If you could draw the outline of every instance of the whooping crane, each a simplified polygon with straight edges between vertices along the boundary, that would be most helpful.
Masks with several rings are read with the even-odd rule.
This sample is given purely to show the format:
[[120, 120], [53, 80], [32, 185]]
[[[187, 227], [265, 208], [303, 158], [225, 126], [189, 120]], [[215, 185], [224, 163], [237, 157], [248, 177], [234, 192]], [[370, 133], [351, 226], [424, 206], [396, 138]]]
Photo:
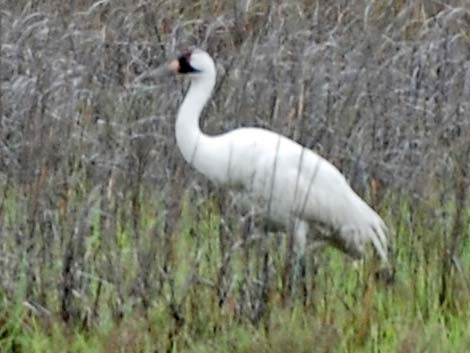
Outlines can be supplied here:
[[303, 254], [306, 243], [306, 237], [312, 225], [318, 224], [330, 230], [327, 235], [316, 239], [321, 243], [328, 243], [357, 259], [363, 257], [366, 243], [372, 243], [382, 263], [387, 265], [387, 229], [380, 216], [354, 192], [338, 169], [326, 160], [310, 150], [291, 140], [277, 133], [262, 128], [240, 128], [220, 135], [210, 136], [203, 133], [200, 128], [199, 122], [201, 111], [211, 96], [216, 80], [216, 69], [213, 59], [203, 50], [196, 49], [187, 52], [169, 64], [169, 69], [175, 73], [184, 74], [190, 78], [190, 87], [178, 111], [176, 123], [176, 138], [178, 146], [185, 160], [201, 173], [214, 182], [232, 187], [241, 187], [244, 191], [261, 200], [265, 206], [267, 219], [294, 232], [297, 253]]

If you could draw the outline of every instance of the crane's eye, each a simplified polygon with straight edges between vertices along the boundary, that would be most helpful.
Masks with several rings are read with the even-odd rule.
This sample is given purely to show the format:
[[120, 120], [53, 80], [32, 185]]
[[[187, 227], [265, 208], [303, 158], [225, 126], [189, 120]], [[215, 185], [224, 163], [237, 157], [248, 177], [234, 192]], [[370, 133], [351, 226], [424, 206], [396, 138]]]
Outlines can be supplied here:
[[187, 51], [182, 54], [178, 59], [179, 65], [179, 73], [185, 74], [186, 73], [195, 73], [200, 71], [196, 69], [190, 64], [191, 55], [191, 52]]

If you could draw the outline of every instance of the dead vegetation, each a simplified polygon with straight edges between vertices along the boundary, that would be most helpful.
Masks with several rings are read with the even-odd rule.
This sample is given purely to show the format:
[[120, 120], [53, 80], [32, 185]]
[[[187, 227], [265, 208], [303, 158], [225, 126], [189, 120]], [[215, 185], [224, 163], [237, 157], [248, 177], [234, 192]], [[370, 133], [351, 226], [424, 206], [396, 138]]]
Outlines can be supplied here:
[[[468, 262], [469, 214], [468, 208], [470, 155], [470, 10], [466, 1], [375, 1], [365, 2], [304, 0], [299, 2], [241, 1], [65, 1], [49, 0], [22, 2], [5, 1], [1, 8], [0, 104], [0, 296], [5, 303], [13, 303], [19, 292], [28, 311], [43, 320], [63, 320], [87, 329], [109, 312], [114, 322], [119, 322], [137, 309], [146, 320], [134, 322], [140, 328], [160, 321], [150, 313], [163, 311], [172, 322], [158, 333], [165, 337], [158, 347], [185, 347], [211, 319], [213, 331], [222, 330], [226, 317], [270, 323], [269, 314], [281, 301], [283, 256], [278, 247], [284, 241], [276, 236], [269, 239], [270, 293], [260, 293], [264, 262], [259, 259], [263, 246], [242, 222], [230, 199], [185, 165], [176, 148], [173, 133], [174, 116], [183, 93], [183, 84], [157, 70], [187, 45], [203, 47], [216, 58], [219, 76], [215, 97], [206, 111], [204, 130], [216, 133], [240, 126], [264, 126], [284, 134], [319, 152], [342, 170], [357, 191], [376, 205], [394, 230], [397, 262], [404, 261], [406, 270], [429, 271], [425, 280], [439, 273], [438, 291], [440, 303], [454, 314], [467, 305], [470, 291]], [[321, 298], [340, 278], [315, 280], [312, 272], [305, 306], [319, 311]], [[325, 318], [323, 330], [336, 339], [339, 333], [333, 318]], [[411, 339], [406, 333], [399, 349], [405, 353]], [[152, 79], [141, 79], [155, 69], [160, 73]], [[362, 312], [366, 329], [373, 318]], [[368, 328], [362, 333], [367, 341], [371, 334]], [[365, 276], [359, 286], [369, 288]]]

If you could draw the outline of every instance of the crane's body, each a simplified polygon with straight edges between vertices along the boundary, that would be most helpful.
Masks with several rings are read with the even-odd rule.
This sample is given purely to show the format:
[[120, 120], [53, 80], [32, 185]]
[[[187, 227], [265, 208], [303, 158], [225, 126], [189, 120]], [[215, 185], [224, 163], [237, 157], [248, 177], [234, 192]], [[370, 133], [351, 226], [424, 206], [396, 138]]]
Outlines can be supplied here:
[[207, 53], [198, 50], [172, 63], [172, 70], [189, 73], [192, 79], [191, 85], [179, 110], [176, 123], [176, 140], [185, 160], [214, 182], [243, 190], [264, 206], [265, 214], [269, 220], [294, 232], [298, 249], [302, 251], [305, 245], [306, 237], [312, 224], [319, 224], [330, 229], [330, 236], [324, 239], [357, 259], [363, 255], [366, 243], [371, 241], [382, 261], [387, 262], [386, 228], [381, 218], [352, 189], [337, 168], [314, 152], [279, 134], [268, 130], [257, 128], [240, 128], [224, 134], [213, 136], [206, 135], [200, 130], [199, 118], [203, 108], [210, 97], [215, 83], [215, 65]]

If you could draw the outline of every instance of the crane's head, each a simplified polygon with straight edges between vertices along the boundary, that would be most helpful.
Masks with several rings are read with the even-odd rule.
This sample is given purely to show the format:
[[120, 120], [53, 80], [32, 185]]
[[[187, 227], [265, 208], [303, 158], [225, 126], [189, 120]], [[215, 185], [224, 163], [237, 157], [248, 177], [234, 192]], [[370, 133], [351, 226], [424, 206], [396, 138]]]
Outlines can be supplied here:
[[169, 66], [169, 70], [176, 73], [189, 75], [190, 77], [195, 78], [202, 75], [215, 75], [215, 66], [214, 62], [207, 52], [199, 49], [185, 51], [178, 59], [176, 59], [170, 62]]

